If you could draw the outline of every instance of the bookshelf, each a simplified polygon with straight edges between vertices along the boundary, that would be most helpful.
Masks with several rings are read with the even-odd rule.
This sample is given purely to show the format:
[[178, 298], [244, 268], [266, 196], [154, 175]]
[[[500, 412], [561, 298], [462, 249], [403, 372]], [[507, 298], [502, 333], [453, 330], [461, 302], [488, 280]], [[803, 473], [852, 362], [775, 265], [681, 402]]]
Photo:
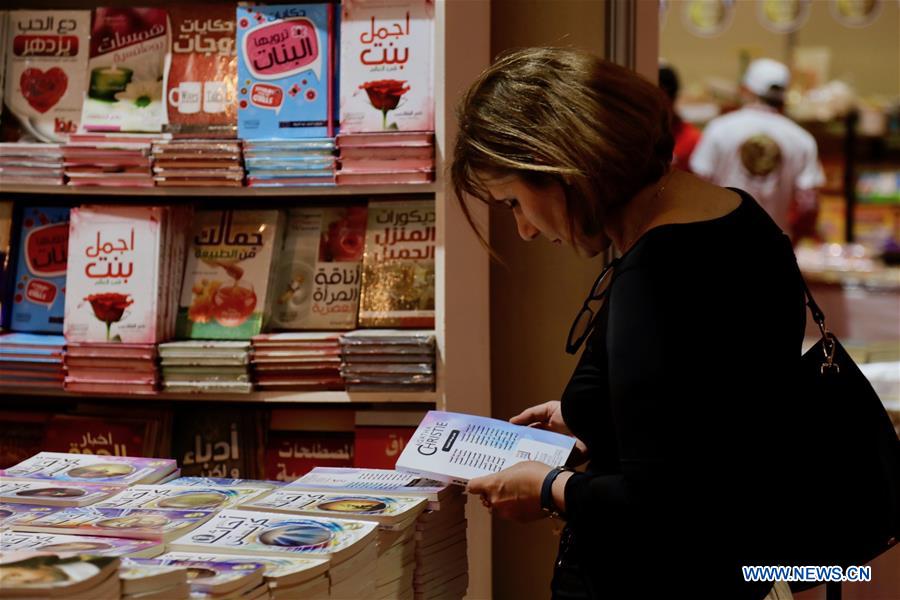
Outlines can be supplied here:
[[[61, 186], [29, 186], [0, 184], [0, 199], [65, 204], [129, 202], [148, 198], [162, 203], [234, 200], [235, 205], [271, 197], [281, 208], [316, 201], [332, 202], [334, 198], [383, 198], [420, 196], [434, 199], [437, 213], [436, 293], [437, 386], [435, 392], [427, 393], [265, 392], [237, 395], [160, 394], [153, 396], [95, 396], [0, 387], [0, 403], [4, 408], [23, 407], [41, 401], [53, 402], [63, 398], [88, 399], [123, 407], [123, 400], [137, 404], [156, 401], [197, 402], [203, 405], [222, 403], [238, 406], [378, 405], [432, 408], [490, 416], [489, 257], [458, 208], [445, 170], [456, 132], [455, 105], [465, 89], [490, 62], [490, 2], [482, 1], [435, 0], [434, 68], [436, 180], [433, 184], [386, 186], [344, 186], [279, 189], [240, 188], [208, 189], [184, 188], [80, 188]], [[491, 516], [476, 503], [469, 503], [469, 598], [491, 597]], [[8, 8], [89, 8], [94, 5], [84, 0], [14, 0]], [[474, 217], [487, 230], [486, 210], [473, 204]], [[163, 6], [171, 2], [152, 0], [142, 5]], [[113, 1], [104, 5], [121, 5], [126, 3]]]

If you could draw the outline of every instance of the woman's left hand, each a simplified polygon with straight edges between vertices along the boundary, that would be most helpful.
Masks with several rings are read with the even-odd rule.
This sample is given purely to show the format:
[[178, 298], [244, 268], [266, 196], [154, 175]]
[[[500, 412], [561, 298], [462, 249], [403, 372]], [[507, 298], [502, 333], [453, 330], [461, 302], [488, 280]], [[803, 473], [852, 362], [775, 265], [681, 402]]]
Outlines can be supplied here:
[[536, 461], [523, 461], [497, 473], [469, 480], [466, 491], [471, 494], [481, 495], [482, 502], [494, 514], [502, 518], [522, 522], [534, 521], [547, 515], [540, 507], [540, 493], [543, 482], [551, 467]]

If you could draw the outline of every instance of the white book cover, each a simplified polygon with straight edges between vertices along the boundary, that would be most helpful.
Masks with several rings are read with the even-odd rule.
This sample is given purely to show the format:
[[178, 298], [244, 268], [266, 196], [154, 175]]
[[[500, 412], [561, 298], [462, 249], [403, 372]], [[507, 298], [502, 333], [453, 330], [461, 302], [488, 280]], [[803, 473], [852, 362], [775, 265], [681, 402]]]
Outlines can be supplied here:
[[186, 476], [167, 482], [167, 485], [171, 486], [218, 487], [227, 487], [236, 486], [250, 488], [254, 488], [266, 490], [283, 486], [284, 482], [269, 480], [235, 479], [228, 478], [206, 477]]
[[90, 505], [109, 498], [124, 489], [122, 485], [82, 483], [50, 482], [42, 480], [17, 479], [4, 477], [0, 481], [0, 502], [24, 503], [48, 506], [83, 506]]
[[260, 563], [245, 563], [223, 562], [190, 559], [184, 560], [175, 560], [158, 557], [150, 559], [142, 558], [123, 560], [123, 567], [175, 567], [187, 569], [192, 592], [202, 592], [220, 595], [230, 594], [249, 585], [262, 583], [264, 566]]
[[376, 523], [354, 520], [330, 519], [261, 512], [226, 509], [218, 513], [209, 521], [195, 530], [173, 541], [168, 548], [173, 551], [188, 551], [233, 554], [257, 554], [283, 556], [306, 555], [330, 559], [334, 562], [339, 562], [357, 552], [373, 541], [377, 531]]
[[342, 4], [340, 74], [340, 126], [343, 133], [398, 131], [429, 131], [434, 129], [433, 58], [433, 26], [434, 0], [344, 0]]
[[429, 411], [396, 462], [397, 469], [464, 486], [472, 478], [497, 472], [523, 461], [539, 461], [552, 467], [564, 465], [575, 444], [575, 438], [536, 428], [514, 425], [506, 421], [473, 415], [436, 411]]
[[244, 555], [236, 555], [190, 552], [169, 552], [157, 557], [162, 560], [175, 561], [202, 561], [229, 562], [241, 564], [250, 563], [259, 563], [265, 566], [264, 577], [270, 584], [274, 584], [278, 587], [292, 586], [312, 579], [327, 572], [329, 564], [329, 559], [303, 556], [280, 557], [272, 556]]
[[420, 497], [380, 496], [356, 494], [343, 494], [299, 491], [286, 487], [274, 491], [264, 497], [252, 499], [241, 504], [242, 509], [328, 517], [344, 517], [354, 519], [373, 521], [385, 526], [401, 523], [407, 523], [419, 515], [426, 507], [427, 499]]
[[5, 477], [40, 479], [49, 479], [63, 481], [106, 483], [129, 485], [139, 483], [154, 483], [176, 470], [176, 461], [172, 459], [103, 456], [48, 452], [42, 452], [6, 470]]
[[63, 142], [77, 130], [81, 119], [82, 99], [87, 87], [87, 81], [91, 12], [87, 10], [15, 10], [9, 12], [8, 33], [4, 47], [6, 51], [6, 84], [5, 97], [7, 109], [17, 118], [26, 132], [43, 142]]
[[167, 211], [163, 206], [81, 206], [71, 210], [67, 270], [64, 333], [68, 342], [114, 342], [148, 344], [160, 342], [160, 321], [165, 312], [160, 293], [162, 271], [168, 270], [164, 262], [164, 232], [161, 226]]
[[98, 508], [125, 508], [148, 509], [152, 508], [186, 510], [217, 510], [233, 507], [239, 503], [251, 501], [263, 492], [260, 488], [177, 486], [167, 485], [135, 485], [97, 504]]
[[430, 501], [438, 501], [451, 491], [448, 484], [442, 482], [395, 470], [327, 467], [316, 467], [305, 475], [290, 483], [284, 489], [341, 493], [377, 493], [381, 495], [397, 495], [426, 497]]
[[0, 535], [0, 546], [4, 553], [21, 552], [39, 552], [56, 554], [63, 556], [88, 553], [101, 556], [142, 556], [151, 557], [164, 552], [164, 545], [156, 541], [82, 535], [53, 534], [13, 531], [2, 531]]

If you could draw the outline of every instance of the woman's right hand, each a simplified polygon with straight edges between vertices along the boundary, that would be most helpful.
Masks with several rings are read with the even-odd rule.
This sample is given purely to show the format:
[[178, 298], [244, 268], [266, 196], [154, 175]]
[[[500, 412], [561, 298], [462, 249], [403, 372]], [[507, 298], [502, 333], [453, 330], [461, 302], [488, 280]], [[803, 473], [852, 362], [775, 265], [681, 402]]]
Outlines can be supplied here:
[[512, 424], [534, 427], [551, 431], [565, 435], [572, 436], [571, 432], [565, 423], [562, 414], [560, 401], [549, 401], [542, 404], [530, 407], [519, 414], [509, 419]]
[[[538, 428], [569, 436], [574, 437], [571, 431], [565, 423], [563, 418], [560, 401], [549, 401], [542, 404], [530, 407], [519, 414], [511, 418], [510, 422], [514, 424]], [[576, 438], [576, 444], [567, 462], [567, 466], [573, 467], [584, 463], [588, 457], [587, 446], [580, 440]]]

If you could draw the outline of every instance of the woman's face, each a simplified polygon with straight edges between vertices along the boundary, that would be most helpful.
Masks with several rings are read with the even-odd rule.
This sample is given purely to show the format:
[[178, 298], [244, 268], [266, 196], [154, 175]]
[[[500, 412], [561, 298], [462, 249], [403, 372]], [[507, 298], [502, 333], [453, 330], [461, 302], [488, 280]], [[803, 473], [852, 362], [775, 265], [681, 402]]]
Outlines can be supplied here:
[[577, 222], [574, 231], [570, 232], [564, 187], [558, 182], [554, 181], [545, 186], [537, 187], [526, 182], [516, 175], [504, 175], [495, 177], [484, 176], [482, 181], [495, 202], [511, 210], [515, 218], [519, 235], [527, 242], [542, 235], [552, 243], [558, 245], [566, 244], [572, 246], [581, 256], [592, 257], [605, 250], [610, 243], [602, 234], [590, 239], [580, 234]]

